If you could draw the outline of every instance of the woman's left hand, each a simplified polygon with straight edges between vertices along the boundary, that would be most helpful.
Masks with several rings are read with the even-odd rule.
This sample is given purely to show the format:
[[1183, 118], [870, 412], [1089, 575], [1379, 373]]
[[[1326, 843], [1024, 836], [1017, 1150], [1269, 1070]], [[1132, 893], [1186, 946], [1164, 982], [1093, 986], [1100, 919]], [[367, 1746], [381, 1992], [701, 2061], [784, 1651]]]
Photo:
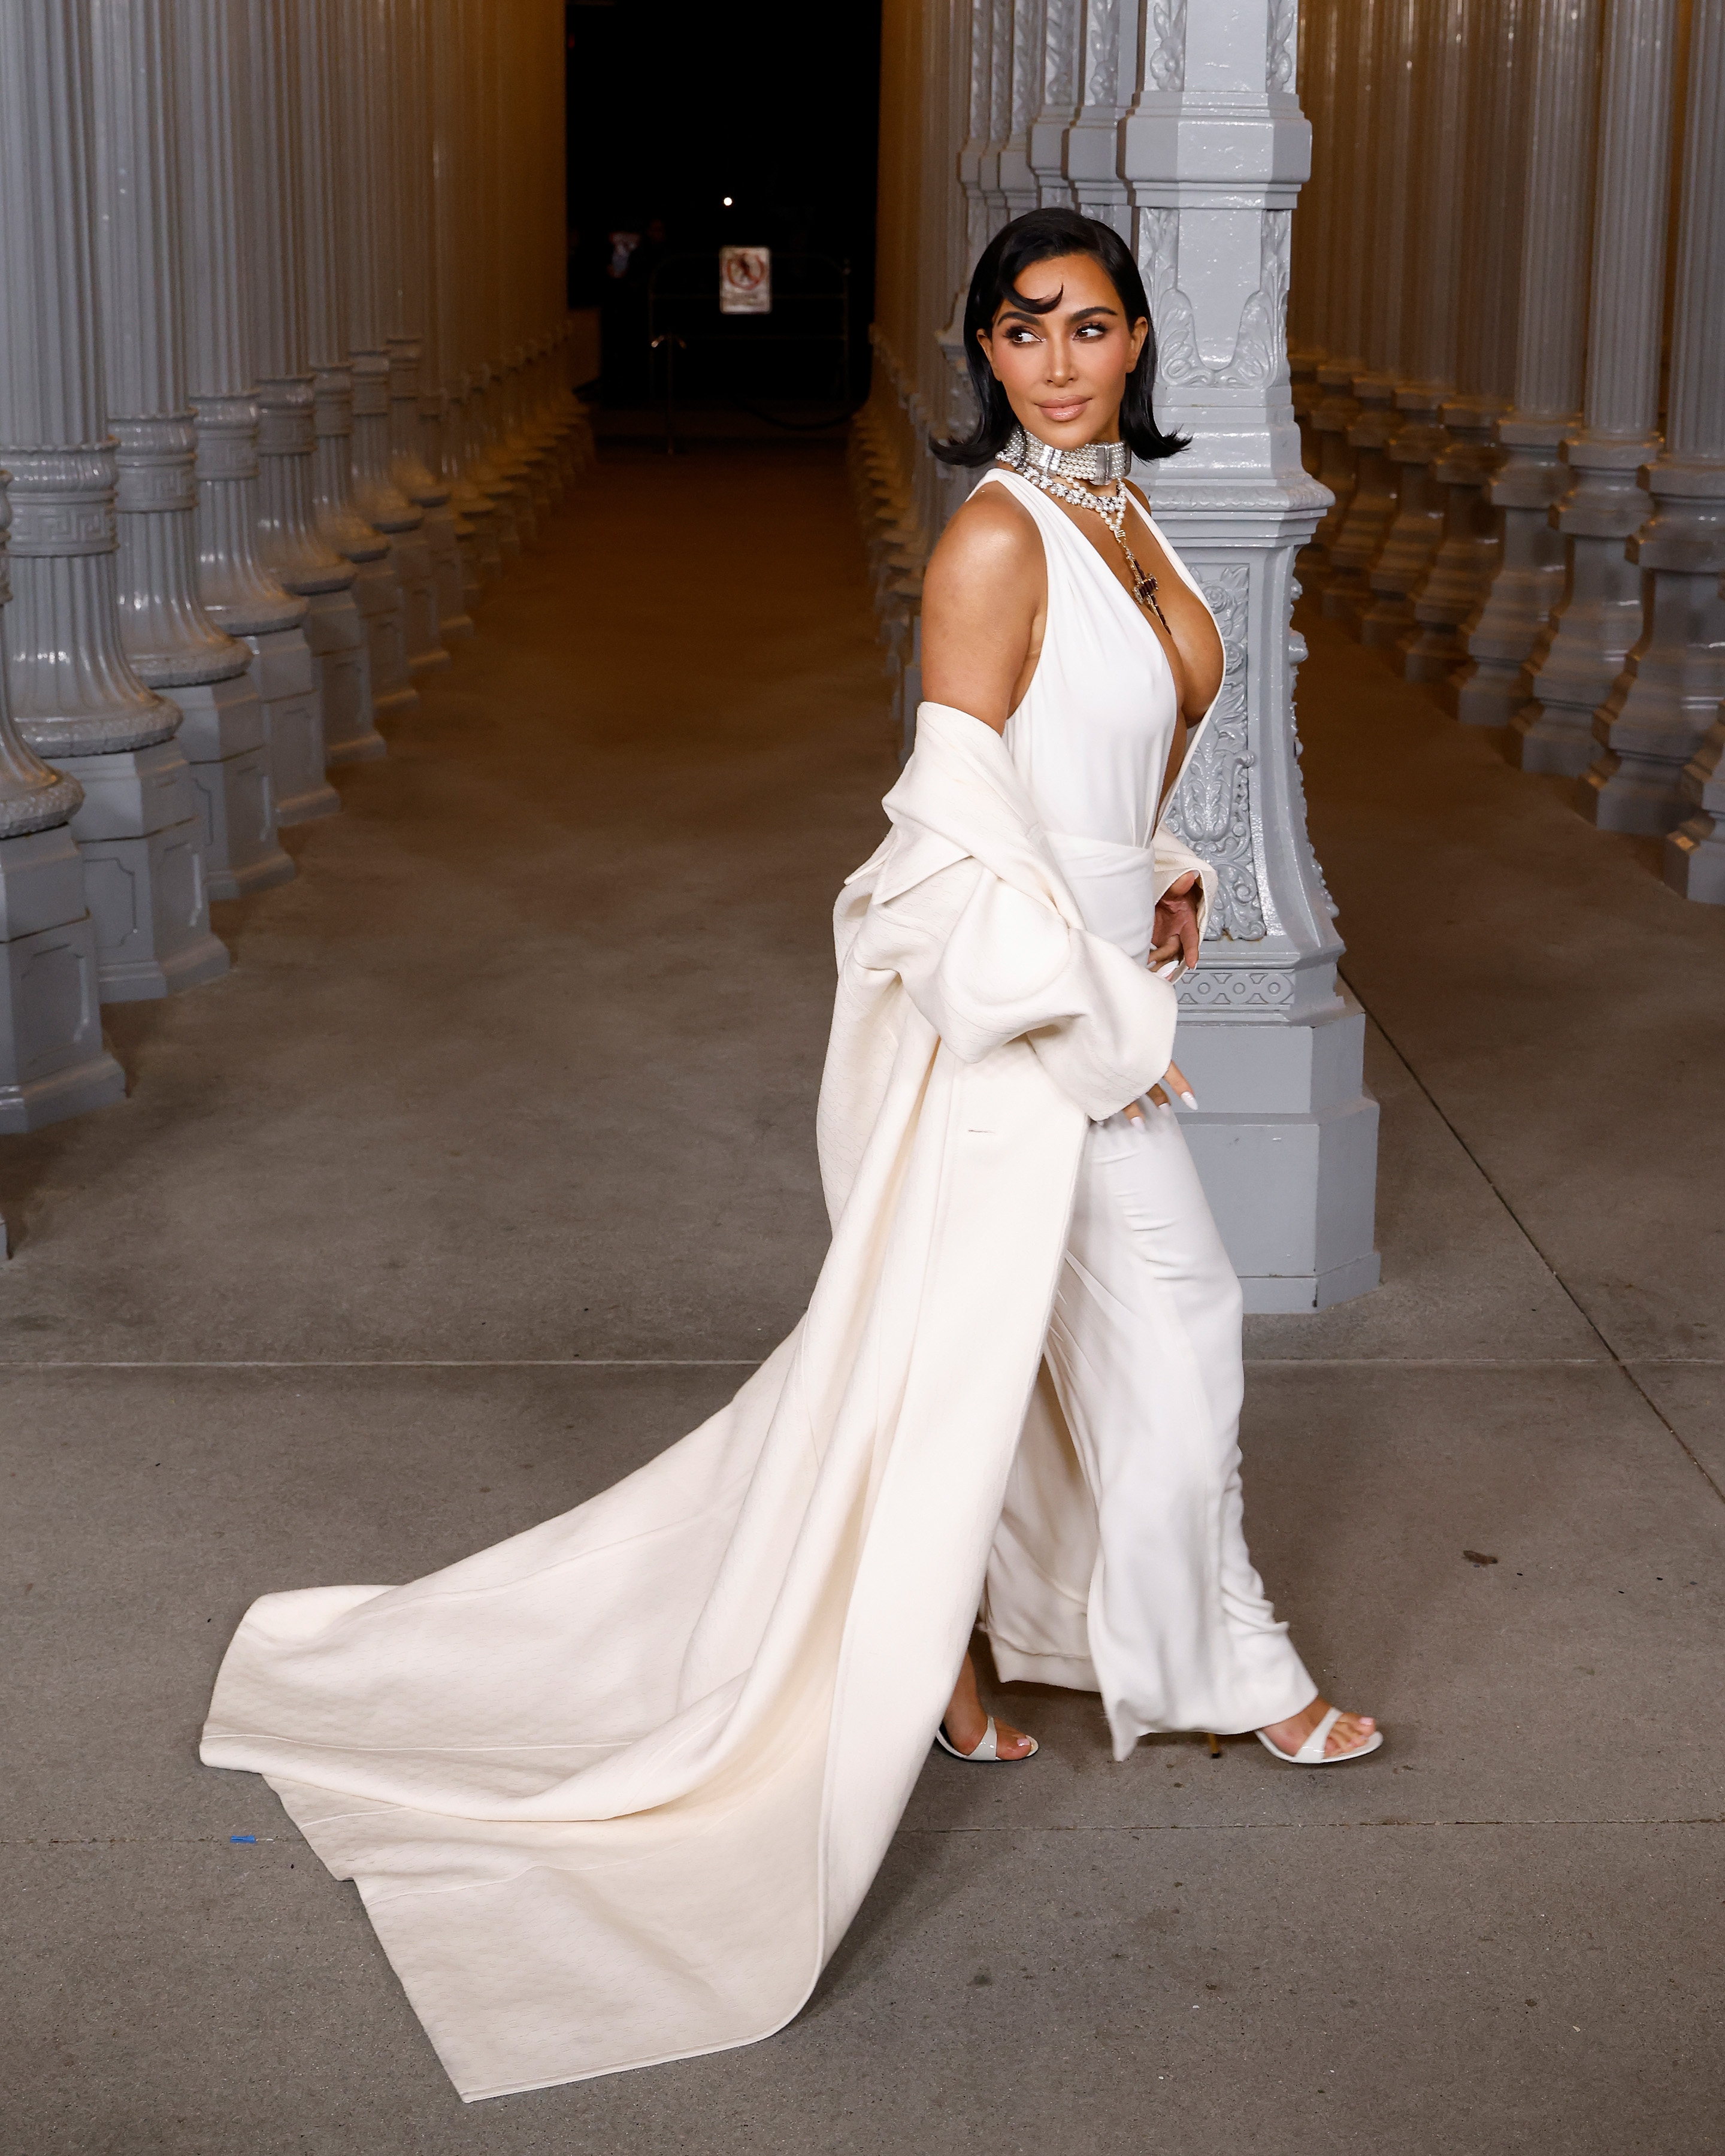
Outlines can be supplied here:
[[1195, 871], [1187, 871], [1174, 880], [1155, 908], [1153, 932], [1154, 942], [1147, 963], [1155, 970], [1178, 957], [1181, 963], [1177, 972], [1196, 968], [1199, 955], [1199, 906], [1202, 896], [1199, 877]]

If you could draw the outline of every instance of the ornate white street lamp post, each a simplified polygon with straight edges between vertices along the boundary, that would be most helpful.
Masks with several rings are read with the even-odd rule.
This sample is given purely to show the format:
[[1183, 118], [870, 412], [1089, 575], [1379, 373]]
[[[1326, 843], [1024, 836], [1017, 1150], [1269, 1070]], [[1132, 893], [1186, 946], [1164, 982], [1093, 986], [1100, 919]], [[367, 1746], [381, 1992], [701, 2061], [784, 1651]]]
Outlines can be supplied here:
[[[11, 720], [5, 680], [5, 609], [10, 596], [4, 548], [10, 511], [0, 487], [0, 1136], [19, 1134], [123, 1098], [126, 1076], [103, 1043], [97, 991], [95, 931], [86, 906], [82, 864], [67, 824], [83, 803], [81, 786], [41, 762], [22, 740]], [[0, 1219], [0, 1256], [7, 1250], [5, 1223]]]
[[1705, 743], [1725, 697], [1725, 604], [1718, 584], [1725, 566], [1725, 9], [1717, 0], [1699, 0], [1692, 9], [1666, 440], [1661, 454], [1641, 475], [1653, 509], [1626, 550], [1641, 579], [1642, 633], [1593, 725], [1601, 751], [1578, 787], [1579, 804], [1600, 828], [1645, 834], [1666, 833], [1688, 813], [1682, 768]]
[[1592, 716], [1609, 696], [1642, 626], [1640, 572], [1625, 552], [1646, 514], [1635, 474], [1656, 455], [1677, 0], [1607, 0], [1595, 182], [1590, 300], [1583, 426], [1562, 444], [1572, 483], [1552, 516], [1567, 547], [1563, 594], [1530, 660], [1531, 701], [1512, 717], [1505, 752], [1525, 770], [1579, 775], [1595, 755]]
[[1131, 196], [1135, 245], [1153, 311], [1159, 354], [1158, 421], [1194, 439], [1190, 450], [1140, 471], [1157, 511], [1215, 610], [1229, 663], [1221, 701], [1176, 799], [1174, 821], [1217, 870], [1219, 887], [1198, 974], [1181, 990], [1185, 1064], [1205, 1107], [1184, 1127], [1251, 1310], [1318, 1308], [1376, 1285], [1378, 1260], [1372, 1245], [1378, 1106], [1362, 1090], [1364, 1016], [1336, 978], [1343, 947], [1307, 833], [1292, 710], [1293, 670], [1305, 651], [1290, 626], [1295, 552], [1310, 538], [1327, 498], [1301, 465], [1283, 335], [1293, 201], [1309, 160], [1310, 131], [1296, 101], [1293, 0], [1257, 0], [1257, 5], [1155, 11], [1147, 27], [1144, 88], [1121, 135], [1121, 170]]
[[95, 937], [100, 995], [105, 1001], [156, 998], [227, 971], [228, 952], [210, 931], [197, 804], [186, 760], [174, 739], [182, 714], [137, 678], [124, 655], [117, 602], [116, 459], [103, 404], [95, 275], [89, 12], [83, 0], [35, 0], [0, 8], [0, 465], [11, 476], [13, 599], [8, 619], [8, 687], [13, 720], [26, 743], [80, 783], [84, 800], [72, 818]]

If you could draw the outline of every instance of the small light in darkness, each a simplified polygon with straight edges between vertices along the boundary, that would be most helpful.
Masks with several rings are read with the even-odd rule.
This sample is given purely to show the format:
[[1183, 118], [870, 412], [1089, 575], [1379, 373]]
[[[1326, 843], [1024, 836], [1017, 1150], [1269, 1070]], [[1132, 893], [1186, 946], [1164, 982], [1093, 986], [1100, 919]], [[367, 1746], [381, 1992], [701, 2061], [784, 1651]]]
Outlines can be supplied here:
[[733, 206], [733, 198], [728, 194], [722, 198], [722, 206], [728, 208]]

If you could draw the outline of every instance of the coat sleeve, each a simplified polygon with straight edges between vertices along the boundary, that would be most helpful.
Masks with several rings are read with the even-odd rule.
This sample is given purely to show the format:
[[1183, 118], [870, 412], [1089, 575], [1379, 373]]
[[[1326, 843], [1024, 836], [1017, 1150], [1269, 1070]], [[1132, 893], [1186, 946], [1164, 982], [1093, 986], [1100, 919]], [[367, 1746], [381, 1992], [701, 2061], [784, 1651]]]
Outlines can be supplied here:
[[1107, 941], [1070, 925], [1051, 906], [1005, 882], [968, 855], [884, 901], [876, 895], [847, 955], [851, 964], [896, 973], [910, 998], [953, 1054], [974, 1062], [1009, 1040], [1025, 1039], [1060, 1089], [1094, 1120], [1102, 1120], [1141, 1095], [1164, 1073], [1171, 1058], [1177, 1012], [1175, 991]]

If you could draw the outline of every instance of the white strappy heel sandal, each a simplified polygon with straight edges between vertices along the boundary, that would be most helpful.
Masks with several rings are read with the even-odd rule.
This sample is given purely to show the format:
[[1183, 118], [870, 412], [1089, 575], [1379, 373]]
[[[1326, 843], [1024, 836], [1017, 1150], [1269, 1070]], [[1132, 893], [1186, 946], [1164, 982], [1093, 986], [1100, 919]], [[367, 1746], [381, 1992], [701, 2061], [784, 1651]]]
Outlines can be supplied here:
[[1295, 1753], [1286, 1753], [1260, 1729], [1254, 1733], [1272, 1756], [1281, 1763], [1307, 1767], [1322, 1767], [1361, 1759], [1378, 1749], [1384, 1741], [1383, 1730], [1375, 1728], [1366, 1742], [1347, 1752], [1327, 1757], [1324, 1750], [1329, 1735], [1343, 1711], [1332, 1707], [1304, 1741]]
[[1040, 1750], [1039, 1742], [1032, 1737], [1029, 1751], [1014, 1759], [1003, 1759], [999, 1751], [997, 1723], [991, 1714], [988, 1717], [984, 1734], [974, 1749], [968, 1753], [961, 1751], [949, 1740], [943, 1722], [937, 1728], [935, 1738], [938, 1745], [951, 1756], [963, 1761], [1014, 1764], [1023, 1763]]

